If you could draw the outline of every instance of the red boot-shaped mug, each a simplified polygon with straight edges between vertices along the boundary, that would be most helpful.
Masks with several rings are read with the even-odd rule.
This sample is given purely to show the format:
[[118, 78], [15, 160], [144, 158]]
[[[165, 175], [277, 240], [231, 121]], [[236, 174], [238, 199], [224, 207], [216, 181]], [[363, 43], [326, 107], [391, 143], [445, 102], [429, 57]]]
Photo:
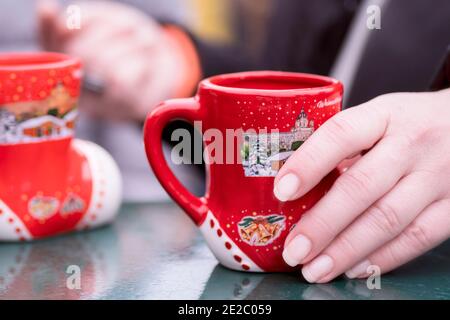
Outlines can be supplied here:
[[115, 162], [107, 152], [93, 143], [72, 138], [77, 114], [77, 104], [80, 88], [82, 71], [79, 60], [62, 54], [54, 53], [15, 53], [0, 55], [0, 241], [30, 240], [98, 226], [110, 222], [117, 213], [121, 198], [121, 178]]
[[[220, 262], [228, 268], [244, 271], [263, 272], [278, 272], [294, 270], [283, 261], [282, 254], [285, 238], [294, 224], [301, 223], [300, 217], [316, 203], [329, 189], [339, 174], [336, 169], [312, 190], [296, 201], [278, 202], [273, 193], [274, 177], [291, 154], [296, 150], [327, 120], [340, 111], [343, 89], [341, 83], [331, 78], [309, 74], [263, 71], [214, 76], [202, 81], [194, 98], [166, 101], [152, 111], [147, 118], [144, 135], [147, 155], [151, 166], [162, 185], [173, 198], [190, 216], [199, 227], [212, 251]], [[173, 119], [184, 119], [193, 123], [203, 134], [207, 173], [206, 194], [202, 197], [195, 197], [177, 180], [166, 163], [161, 146], [161, 134], [165, 125]]]

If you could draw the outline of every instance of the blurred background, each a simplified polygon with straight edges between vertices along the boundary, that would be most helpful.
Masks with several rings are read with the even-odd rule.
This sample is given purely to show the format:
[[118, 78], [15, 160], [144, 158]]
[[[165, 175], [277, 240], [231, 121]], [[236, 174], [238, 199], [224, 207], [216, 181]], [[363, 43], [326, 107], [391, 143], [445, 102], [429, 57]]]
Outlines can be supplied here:
[[[0, 51], [45, 50], [65, 52], [79, 57], [83, 60], [85, 71], [85, 84], [80, 103], [80, 118], [77, 129], [77, 137], [94, 141], [108, 150], [116, 160], [124, 176], [124, 200], [130, 202], [167, 201], [168, 197], [159, 185], [148, 166], [142, 140], [142, 125], [147, 113], [161, 101], [171, 98], [193, 96], [199, 79], [216, 74], [257, 69], [283, 70], [331, 75], [342, 81], [345, 87], [345, 107], [361, 103], [383, 93], [401, 91], [426, 91], [450, 41], [450, 2], [446, 0], [425, 1], [421, 0], [183, 0], [71, 1], [1, 0], [0, 5]], [[189, 168], [178, 166], [174, 170], [185, 185], [197, 194], [202, 194], [204, 189], [203, 167]], [[80, 8], [81, 28], [68, 28], [74, 13], [66, 10], [74, 4]], [[169, 141], [171, 130], [178, 127], [192, 128], [182, 123], [175, 123], [166, 131], [165, 140]], [[169, 153], [169, 142], [164, 146]]]
[[[179, 26], [191, 33], [200, 41], [214, 45], [227, 47], [233, 43], [251, 50], [260, 45], [258, 37], [249, 34], [258, 32], [261, 18], [268, 15], [269, 1], [260, 0], [258, 6], [252, 5], [250, 1], [190, 0], [129, 0], [127, 1], [117, 1], [125, 7], [110, 13], [102, 10], [98, 15], [124, 16], [126, 21], [129, 14], [127, 6], [138, 9], [142, 14], [160, 24], [171, 24]], [[111, 153], [119, 165], [124, 177], [124, 200], [128, 202], [159, 201], [167, 201], [168, 197], [155, 178], [149, 168], [143, 147], [141, 127], [144, 119], [144, 115], [130, 118], [122, 115], [112, 120], [100, 104], [109, 104], [105, 101], [95, 101], [96, 106], [90, 107], [91, 103], [82, 98], [80, 118], [77, 125], [77, 137], [93, 141], [101, 145]], [[68, 17], [66, 10], [74, 1], [5, 0], [0, 2], [0, 51], [22, 51], [43, 50], [67, 51], [74, 54], [80, 54], [64, 48], [62, 41], [59, 45], [46, 45], [42, 32], [57, 33], [64, 27], [62, 20], [60, 26], [53, 25], [53, 30], [42, 30], [44, 22], [39, 10], [58, 10], [61, 20]], [[204, 189], [204, 175], [201, 167], [196, 170], [177, 167], [175, 170], [179, 178], [196, 194], [202, 194]], [[148, 100], [146, 113], [160, 101], [173, 97], [171, 93], [163, 94], [154, 91], [159, 89], [148, 88], [155, 98]], [[100, 9], [90, 8], [82, 11], [82, 32], [84, 16]], [[255, 23], [242, 24], [243, 9], [249, 14], [245, 19], [250, 19]], [[195, 93], [195, 84], [190, 84], [190, 88], [182, 95], [189, 96]], [[86, 110], [96, 108], [102, 111], [91, 113]], [[168, 66], [164, 73], [169, 73], [174, 69]], [[158, 33], [158, 30], [150, 30], [149, 33]], [[139, 24], [129, 27], [139, 29]], [[124, 51], [122, 60], [128, 58]], [[169, 128], [166, 136], [170, 136], [171, 129]], [[238, 14], [232, 17], [231, 10]], [[172, 127], [185, 126], [179, 123]], [[149, 60], [148, 67], [154, 63]], [[195, 82], [201, 79], [198, 75]], [[112, 4], [115, 1], [106, 1]], [[124, 46], [128, 45], [124, 40]]]

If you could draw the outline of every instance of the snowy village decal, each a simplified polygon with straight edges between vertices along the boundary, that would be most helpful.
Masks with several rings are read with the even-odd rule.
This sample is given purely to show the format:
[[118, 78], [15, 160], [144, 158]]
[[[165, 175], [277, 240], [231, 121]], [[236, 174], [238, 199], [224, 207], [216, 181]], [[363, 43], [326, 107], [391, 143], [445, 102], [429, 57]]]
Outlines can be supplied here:
[[263, 246], [267, 245], [271, 243], [280, 236], [281, 232], [285, 229], [285, 217], [281, 215], [272, 214], [267, 216], [245, 216], [238, 224], [239, 235], [243, 241], [250, 245], [255, 246]]
[[77, 114], [77, 99], [71, 96], [63, 84], [57, 84], [46, 99], [39, 101], [20, 102], [4, 105], [0, 105], [0, 143], [16, 143], [45, 141], [50, 139], [67, 137], [72, 135]]
[[303, 107], [290, 132], [252, 133], [244, 133], [241, 151], [243, 169], [246, 177], [269, 177], [276, 176], [277, 173], [294, 151], [298, 149], [314, 132], [314, 121], [309, 119]]

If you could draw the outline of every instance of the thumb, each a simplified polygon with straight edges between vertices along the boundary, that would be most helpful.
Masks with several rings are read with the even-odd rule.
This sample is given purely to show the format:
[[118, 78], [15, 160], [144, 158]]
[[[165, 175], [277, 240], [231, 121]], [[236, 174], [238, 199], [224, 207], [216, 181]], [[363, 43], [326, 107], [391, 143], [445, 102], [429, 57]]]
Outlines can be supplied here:
[[41, 45], [44, 49], [56, 51], [61, 51], [63, 44], [63, 42], [69, 32], [65, 26], [61, 18], [61, 9], [58, 3], [54, 0], [38, 0], [36, 11], [37, 15], [38, 37]]

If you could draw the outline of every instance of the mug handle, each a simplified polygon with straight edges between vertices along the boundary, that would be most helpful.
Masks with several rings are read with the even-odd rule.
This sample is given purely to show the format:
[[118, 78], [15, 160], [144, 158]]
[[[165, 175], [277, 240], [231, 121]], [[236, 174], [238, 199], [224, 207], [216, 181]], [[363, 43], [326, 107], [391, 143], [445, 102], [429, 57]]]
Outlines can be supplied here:
[[184, 209], [194, 222], [198, 225], [202, 222], [208, 211], [205, 198], [196, 196], [186, 189], [175, 176], [169, 167], [164, 156], [162, 146], [162, 136], [163, 130], [170, 121], [175, 120], [186, 120], [193, 124], [197, 120], [201, 121], [204, 117], [198, 100], [195, 96], [191, 98], [173, 99], [165, 101], [155, 108], [148, 116], [145, 122], [144, 129], [144, 138], [146, 154], [150, 164], [156, 176], [163, 187], [173, 199], [177, 203]]

